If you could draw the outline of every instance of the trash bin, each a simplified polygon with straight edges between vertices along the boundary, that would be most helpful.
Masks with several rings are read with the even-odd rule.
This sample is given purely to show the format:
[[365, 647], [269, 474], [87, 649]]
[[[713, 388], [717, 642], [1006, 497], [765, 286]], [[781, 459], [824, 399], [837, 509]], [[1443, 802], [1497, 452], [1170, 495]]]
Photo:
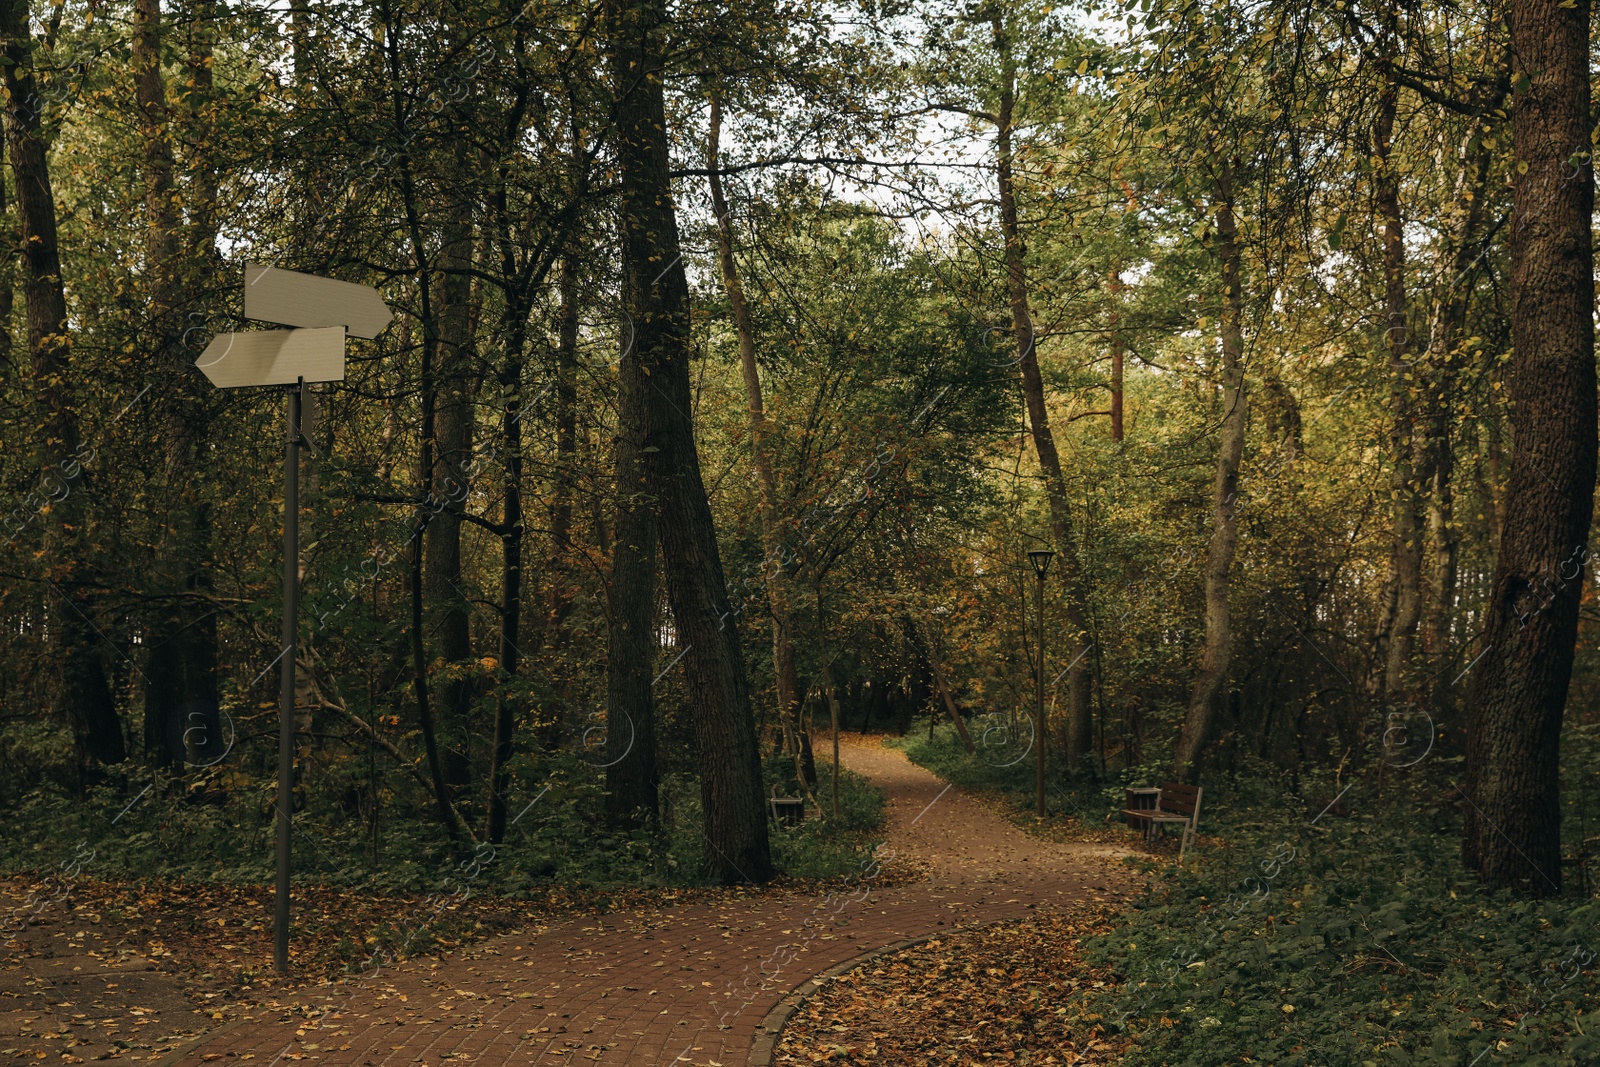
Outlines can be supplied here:
[[800, 824], [804, 817], [804, 803], [802, 798], [777, 796], [778, 786], [774, 784], [769, 802], [774, 821], [781, 826], [792, 826]]

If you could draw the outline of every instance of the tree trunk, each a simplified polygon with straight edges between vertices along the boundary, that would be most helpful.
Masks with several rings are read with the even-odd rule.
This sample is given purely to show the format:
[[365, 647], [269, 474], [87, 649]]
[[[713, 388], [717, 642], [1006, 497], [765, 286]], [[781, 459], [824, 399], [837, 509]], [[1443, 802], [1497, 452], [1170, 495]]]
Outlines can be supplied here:
[[607, 10], [616, 105], [614, 111], [620, 177], [623, 292], [636, 340], [627, 356], [647, 382], [640, 429], [646, 485], [656, 502], [668, 590], [679, 642], [685, 646], [685, 668], [699, 754], [707, 875], [719, 882], [765, 882], [773, 875], [757, 745], [740, 642], [730, 609], [712, 516], [701, 475], [690, 411], [693, 402], [689, 368], [689, 296], [671, 194], [669, 150], [662, 77], [666, 12], [664, 0], [644, 0], [626, 5], [612, 0]]
[[1383, 253], [1386, 323], [1385, 344], [1389, 361], [1392, 425], [1390, 438], [1392, 515], [1391, 576], [1395, 598], [1387, 639], [1382, 694], [1388, 700], [1398, 699], [1407, 686], [1421, 612], [1423, 542], [1415, 461], [1414, 420], [1417, 354], [1409, 334], [1402, 211], [1399, 200], [1399, 175], [1391, 156], [1399, 88], [1390, 60], [1385, 61], [1385, 87], [1379, 101], [1374, 137], [1376, 209], [1383, 223]]
[[521, 429], [523, 364], [527, 316], [526, 307], [516, 303], [510, 316], [506, 350], [499, 377], [504, 404], [501, 438], [504, 465], [502, 517], [501, 521], [502, 579], [498, 665], [501, 692], [497, 696], [489, 781], [488, 838], [495, 845], [503, 841], [506, 828], [506, 796], [518, 705], [505, 690], [519, 670], [522, 599], [522, 561], [524, 532], [521, 487], [523, 461]]
[[654, 503], [646, 488], [642, 456], [650, 383], [637, 360], [624, 357], [620, 365], [618, 431], [615, 453], [615, 535], [611, 571], [607, 689], [606, 803], [607, 821], [614, 827], [631, 827], [657, 816], [659, 803], [654, 728], [653, 678], [657, 640], [655, 624], [658, 542]]
[[997, 176], [1008, 293], [1019, 360], [1022, 387], [1031, 430], [1049, 505], [1051, 530], [1065, 596], [1063, 641], [1058, 646], [1069, 661], [1065, 764], [1069, 774], [1077, 775], [1092, 752], [1092, 711], [1090, 703], [1089, 672], [1085, 658], [1087, 631], [1082, 570], [1073, 533], [1073, 518], [1058, 454], [1051, 430], [1041, 372], [1038, 363], [1025, 269], [1025, 251], [1020, 233], [1014, 189], [1012, 136], [1016, 67], [1003, 21], [992, 19], [995, 46], [1001, 57], [1001, 90], [997, 129]]
[[577, 388], [579, 321], [579, 277], [577, 256], [569, 251], [562, 256], [557, 283], [560, 298], [555, 385], [556, 465], [550, 515], [553, 579], [550, 612], [550, 645], [558, 647], [563, 643], [559, 636], [570, 608], [573, 594], [567, 571], [572, 545], [573, 500], [576, 494], [577, 430]]
[[93, 450], [85, 448], [64, 384], [73, 380], [70, 364], [71, 346], [58, 243], [56, 210], [40, 116], [44, 105], [38, 91], [30, 37], [30, 18], [27, 0], [0, 0], [0, 35], [4, 42], [5, 127], [14, 176], [24, 260], [24, 299], [35, 408], [42, 424], [39, 463], [48, 493], [63, 485], [66, 493], [48, 508], [49, 540], [40, 558], [43, 575], [54, 596], [50, 615], [56, 674], [52, 709], [71, 726], [80, 781], [93, 777], [95, 765], [121, 762], [126, 754], [122, 729], [104, 667], [93, 615], [85, 493]]
[[189, 0], [190, 17], [186, 68], [189, 84], [185, 94], [188, 124], [196, 147], [191, 158], [190, 233], [191, 257], [215, 264], [220, 258], [216, 246], [219, 191], [216, 167], [211, 156], [216, 131], [213, 63], [216, 38], [216, 0]]
[[1453, 396], [1456, 386], [1458, 359], [1456, 347], [1464, 329], [1472, 286], [1470, 279], [1476, 260], [1477, 237], [1483, 216], [1490, 157], [1474, 123], [1461, 153], [1462, 168], [1457, 180], [1457, 200], [1449, 228], [1450, 255], [1445, 278], [1435, 293], [1428, 357], [1429, 381], [1428, 419], [1425, 426], [1430, 477], [1427, 532], [1429, 556], [1423, 627], [1424, 647], [1430, 658], [1444, 655], [1448, 649], [1456, 596], [1459, 537], [1453, 517]]
[[[434, 467], [437, 353], [440, 343], [439, 321], [434, 312], [432, 272], [419, 202], [420, 198], [408, 150], [403, 146], [396, 159], [407, 231], [417, 279], [418, 315], [423, 332], [418, 383], [421, 412], [416, 493], [420, 499], [430, 495]], [[453, 807], [445, 779], [431, 702], [424, 623], [424, 575], [426, 532], [435, 510], [428, 501], [420, 501], [417, 509], [412, 535], [408, 543], [409, 643], [413, 692], [430, 775], [441, 820], [453, 842], [471, 834]], [[385, 50], [389, 92], [395, 125], [404, 127], [404, 78], [401, 71], [397, 39], [391, 34]]]
[[930, 705], [933, 694], [932, 676], [929, 665], [931, 658], [930, 652], [913, 620], [909, 615], [904, 615], [901, 623], [906, 652], [908, 681], [906, 705], [897, 723], [898, 732], [902, 737], [909, 732], [917, 712]]
[[1120, 297], [1125, 287], [1120, 276], [1120, 267], [1114, 267], [1110, 273], [1108, 290], [1112, 301], [1108, 324], [1111, 360], [1110, 408], [1110, 432], [1112, 441], [1121, 442], [1124, 438], [1124, 374], [1125, 348], [1120, 328], [1121, 308]]
[[1539, 896], [1558, 894], [1561, 887], [1559, 741], [1572, 664], [1596, 470], [1596, 381], [1593, 332], [1592, 169], [1588, 153], [1576, 154], [1573, 145], [1590, 145], [1589, 4], [1564, 7], [1555, 0], [1531, 0], [1507, 7], [1513, 84], [1526, 84], [1514, 97], [1512, 124], [1516, 173], [1513, 179], [1514, 211], [1510, 244], [1513, 359], [1510, 375], [1514, 450], [1506, 495], [1504, 528], [1486, 612], [1485, 646], [1469, 708], [1463, 837], [1463, 862], [1487, 884]]
[[135, 0], [132, 57], [142, 129], [146, 213], [146, 274], [149, 280], [150, 336], [164, 421], [165, 483], [174, 493], [167, 515], [167, 535], [157, 551], [158, 588], [166, 598], [162, 616], [153, 621], [144, 700], [145, 752], [161, 764], [198, 763], [221, 744], [220, 689], [216, 673], [219, 656], [215, 613], [185, 595], [210, 590], [211, 543], [209, 506], [197, 486], [199, 442], [204, 438], [206, 400], [200, 391], [210, 388], [194, 370], [181, 342], [184, 325], [178, 314], [188, 273], [177, 205], [166, 83], [160, 63], [163, 24], [160, 0]]
[[433, 516], [427, 528], [425, 593], [432, 616], [437, 656], [452, 674], [439, 686], [443, 765], [447, 783], [466, 787], [472, 780], [467, 741], [473, 735], [469, 721], [474, 692], [469, 604], [461, 582], [461, 520], [454, 512], [467, 504], [473, 445], [473, 409], [468, 385], [471, 374], [473, 321], [470, 280], [464, 273], [473, 263], [472, 229], [463, 207], [452, 203], [450, 209], [464, 214], [446, 224], [440, 252], [441, 285], [440, 335], [434, 434], [437, 450], [431, 473], [431, 489], [438, 501], [448, 504]]
[[1185, 719], [1174, 756], [1172, 776], [1180, 782], [1197, 781], [1202, 754], [1214, 722], [1218, 701], [1227, 677], [1231, 655], [1230, 573], [1237, 542], [1237, 486], [1245, 436], [1247, 403], [1244, 374], [1243, 284], [1242, 254], [1235, 217], [1231, 161], [1215, 163], [1217, 249], [1222, 273], [1224, 305], [1221, 327], [1222, 357], [1222, 421], [1213, 494], [1213, 517], [1205, 570], [1205, 636], [1201, 664], [1194, 681]]
[[716, 216], [720, 270], [734, 319], [747, 405], [751, 458], [759, 489], [759, 507], [769, 608], [772, 620], [772, 648], [777, 694], [777, 713], [790, 759], [801, 758], [801, 749], [797, 674], [792, 642], [792, 613], [787, 577], [781, 564], [783, 553], [777, 485], [769, 449], [761, 383], [756, 359], [754, 329], [733, 252], [731, 220], [719, 168], [719, 146], [721, 123], [721, 93], [715, 90], [711, 95], [707, 158], [712, 205]]

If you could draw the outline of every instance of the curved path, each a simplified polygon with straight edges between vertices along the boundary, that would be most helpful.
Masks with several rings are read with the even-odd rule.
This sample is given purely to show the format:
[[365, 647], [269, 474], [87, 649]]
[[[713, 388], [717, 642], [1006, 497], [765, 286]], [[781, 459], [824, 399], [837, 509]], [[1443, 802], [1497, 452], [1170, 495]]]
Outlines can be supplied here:
[[574, 918], [538, 931], [495, 938], [451, 959], [416, 961], [352, 986], [303, 990], [290, 1006], [264, 1007], [166, 1063], [267, 1066], [284, 1061], [361, 1067], [472, 1062], [477, 1065], [743, 1065], [768, 1010], [812, 975], [878, 947], [931, 932], [1114, 895], [1120, 880], [1114, 847], [1049, 843], [1026, 835], [991, 810], [871, 739], [845, 745], [842, 761], [887, 791], [888, 848], [928, 868], [927, 879], [907, 886], [874, 888], [870, 870], [851, 888], [827, 897], [782, 895], [731, 903], [698, 903], [641, 914]]

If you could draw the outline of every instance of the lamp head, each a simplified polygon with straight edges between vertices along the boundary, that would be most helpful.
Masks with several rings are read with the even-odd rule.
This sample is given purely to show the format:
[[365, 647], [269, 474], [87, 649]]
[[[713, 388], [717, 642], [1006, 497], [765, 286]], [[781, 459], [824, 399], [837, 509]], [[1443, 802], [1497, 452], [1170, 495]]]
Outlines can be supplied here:
[[1037, 578], [1042, 581], [1045, 576], [1051, 560], [1054, 554], [1053, 550], [1047, 549], [1037, 549], [1028, 551], [1027, 555], [1033, 566]]

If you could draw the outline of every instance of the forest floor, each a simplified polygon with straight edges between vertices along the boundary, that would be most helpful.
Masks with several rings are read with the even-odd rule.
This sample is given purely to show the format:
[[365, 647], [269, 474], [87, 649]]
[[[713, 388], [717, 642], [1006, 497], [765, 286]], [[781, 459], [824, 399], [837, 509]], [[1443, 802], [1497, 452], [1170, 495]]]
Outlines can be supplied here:
[[[871, 738], [846, 742], [842, 761], [886, 792], [887, 841], [876, 866], [848, 885], [782, 884], [761, 889], [655, 890], [604, 894], [605, 901], [553, 892], [542, 903], [487, 899], [453, 905], [445, 926], [429, 933], [440, 954], [368, 970], [353, 978], [295, 987], [264, 977], [269, 931], [262, 890], [175, 886], [137, 889], [78, 880], [63, 904], [27, 905], [38, 884], [0, 883], [11, 904], [39, 912], [0, 958], [0, 1054], [19, 1063], [121, 1059], [163, 1064], [249, 1061], [259, 1067], [285, 1060], [372, 1067], [469, 1059], [492, 1063], [744, 1064], [770, 1009], [806, 979], [874, 949], [912, 938], [1010, 920], [981, 933], [960, 932], [941, 996], [916, 998], [882, 981], [885, 964], [924, 984], [931, 969], [913, 957], [875, 961], [864, 985], [837, 983], [795, 1016], [776, 1063], [816, 1062], [819, 1011], [828, 1015], [825, 1058], [859, 1062], [887, 1018], [886, 997], [925, 1052], [972, 1053], [1077, 1047], [1063, 1014], [1044, 1021], [1023, 1002], [1039, 995], [1029, 967], [1059, 970], [1077, 934], [1102, 920], [1102, 904], [1131, 892], [1133, 880], [1116, 845], [1048, 841], [1022, 833], [988, 803], [969, 797]], [[358, 932], [415, 903], [312, 895], [297, 900], [297, 965], [303, 974], [331, 974]], [[978, 1033], [951, 1014], [946, 1041], [929, 1021], [954, 1003], [1025, 1023]], [[1053, 998], [1098, 980], [1087, 968], [1074, 968], [1045, 988]], [[1108, 1049], [1091, 1027], [1080, 1038], [1085, 1049]], [[937, 954], [939, 942], [907, 951]]]

